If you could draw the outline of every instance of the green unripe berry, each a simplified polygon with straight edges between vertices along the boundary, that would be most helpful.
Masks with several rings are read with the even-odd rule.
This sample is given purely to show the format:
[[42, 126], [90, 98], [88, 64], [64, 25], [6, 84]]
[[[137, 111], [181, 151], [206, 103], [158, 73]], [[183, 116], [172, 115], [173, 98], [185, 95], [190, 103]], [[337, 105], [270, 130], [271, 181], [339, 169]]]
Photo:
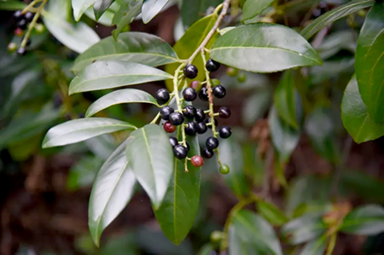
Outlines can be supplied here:
[[237, 77], [238, 82], [243, 83], [246, 81], [246, 75], [243, 73], [239, 73]]
[[224, 174], [228, 174], [230, 170], [231, 169], [227, 166], [229, 165], [224, 164], [220, 166], [220, 173], [226, 175]]
[[45, 29], [45, 28], [43, 24], [37, 23], [34, 27], [37, 33], [43, 33]]
[[219, 80], [217, 79], [212, 79], [211, 81], [213, 86], [216, 86], [221, 84]]
[[212, 243], [216, 243], [221, 242], [224, 237], [224, 236], [223, 232], [219, 231], [213, 231], [210, 236], [210, 239]]
[[238, 70], [234, 68], [230, 67], [229, 66], [226, 70], [228, 76], [233, 77], [234, 77], [238, 74]]
[[8, 44], [8, 51], [12, 53], [13, 52], [17, 50], [17, 44], [13, 42], [12, 42]]

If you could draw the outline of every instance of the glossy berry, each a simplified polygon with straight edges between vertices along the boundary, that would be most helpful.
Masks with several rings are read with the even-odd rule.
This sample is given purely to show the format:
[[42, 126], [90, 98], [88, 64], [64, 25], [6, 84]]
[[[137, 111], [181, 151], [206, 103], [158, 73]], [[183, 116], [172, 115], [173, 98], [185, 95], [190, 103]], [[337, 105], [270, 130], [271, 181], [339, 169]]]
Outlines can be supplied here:
[[164, 124], [164, 130], [168, 133], [172, 133], [176, 130], [176, 126], [172, 124], [168, 121], [165, 123]]
[[211, 59], [209, 59], [206, 64], [206, 68], [209, 72], [213, 72], [217, 71], [220, 67], [220, 63], [217, 62]]
[[196, 108], [190, 105], [186, 106], [183, 109], [184, 116], [187, 118], [190, 118], [191, 119], [195, 117], [196, 113]]
[[173, 147], [177, 145], [178, 143], [178, 141], [176, 137], [170, 136], [169, 139], [172, 146]]
[[192, 136], [196, 135], [197, 129], [197, 123], [195, 122], [190, 122], [186, 124], [185, 129], [185, 133], [188, 135]]
[[191, 159], [191, 164], [196, 167], [200, 167], [203, 166], [204, 162], [204, 159], [200, 156], [195, 155], [195, 157], [194, 155]]
[[230, 170], [229, 167], [225, 164], [224, 164], [220, 166], [220, 173], [223, 174], [228, 174]]
[[[206, 125], [207, 124], [211, 123], [211, 119], [209, 118], [208, 117], [205, 121]], [[219, 125], [218, 124], [218, 122], [215, 118], [214, 120], [215, 126]], [[212, 126], [210, 125], [207, 125], [211, 130]]]
[[189, 87], [187, 88], [183, 91], [183, 99], [184, 97], [185, 101], [189, 101], [190, 102], [195, 100], [197, 96], [197, 94], [195, 90], [195, 89]]
[[19, 47], [17, 50], [17, 54], [20, 55], [25, 55], [26, 53], [26, 49], [23, 47]]
[[29, 22], [31, 22], [33, 20], [34, 14], [31, 12], [27, 12], [24, 17], [25, 17], [25, 19]]
[[220, 107], [218, 113], [219, 111], [219, 115], [220, 117], [225, 119], [230, 117], [231, 116], [231, 112], [229, 108], [225, 106], [221, 106], [223, 107]]
[[213, 94], [215, 97], [220, 99], [221, 98], [225, 97], [226, 93], [226, 89], [221, 85], [217, 85], [219, 86], [215, 86], [213, 89]]
[[230, 137], [232, 133], [231, 128], [227, 126], [224, 126], [220, 128], [219, 133], [220, 137], [225, 139]]
[[202, 156], [205, 158], [209, 159], [213, 157], [214, 153], [212, 150], [205, 148], [202, 152]]
[[22, 29], [18, 28], [17, 27], [14, 31], [14, 34], [17, 36], [22, 36], [24, 32]]
[[17, 10], [19, 11], [14, 12], [13, 17], [18, 21], [22, 20], [23, 18], [24, 20], [24, 15], [23, 15], [21, 10]]
[[27, 25], [27, 24], [26, 20], [23, 19], [21, 20], [17, 23], [17, 27], [23, 30], [26, 29]]
[[235, 77], [237, 75], [238, 71], [237, 69], [230, 67], [228, 69], [227, 67], [226, 73], [227, 71], [227, 75], [231, 77]]
[[213, 86], [216, 86], [221, 84], [219, 80], [217, 79], [212, 79], [211, 81]]
[[196, 109], [195, 120], [199, 122], [204, 121], [206, 116], [206, 113], [205, 115], [204, 110], [200, 109]]
[[195, 89], [195, 91], [199, 91], [201, 87], [201, 82], [196, 80], [194, 81], [192, 81], [190, 85], [191, 88]]
[[170, 123], [172, 123], [172, 124], [177, 126], [182, 124], [184, 121], [184, 117], [181, 113], [177, 112], [175, 112], [170, 114], [169, 119]]
[[160, 116], [161, 114], [162, 119], [167, 120], [169, 120], [170, 113], [171, 115], [174, 111], [174, 109], [169, 106], [165, 106], [163, 107], [162, 107], [160, 111]]
[[184, 67], [183, 72], [186, 77], [190, 79], [192, 79], [196, 78], [198, 73], [198, 69], [196, 68], [197, 67], [191, 64], [189, 64]]
[[188, 151], [187, 148], [182, 145], [178, 144], [179, 145], [174, 146], [173, 150], [174, 154], [175, 157], [179, 159], [185, 159], [187, 155]]
[[156, 93], [156, 99], [157, 101], [160, 105], [164, 104], [169, 101], [170, 97], [169, 92], [168, 93], [167, 89], [163, 88], [161, 89], [159, 89]]
[[198, 122], [197, 125], [197, 133], [199, 134], [203, 134], [207, 131], [207, 127], [205, 123], [203, 122]]
[[208, 149], [213, 150], [215, 149], [219, 146], [219, 142], [217, 138], [213, 137], [209, 137], [206, 141], [206, 145]]
[[199, 98], [204, 101], [208, 101], [208, 89], [206, 87], [202, 87], [199, 93]]

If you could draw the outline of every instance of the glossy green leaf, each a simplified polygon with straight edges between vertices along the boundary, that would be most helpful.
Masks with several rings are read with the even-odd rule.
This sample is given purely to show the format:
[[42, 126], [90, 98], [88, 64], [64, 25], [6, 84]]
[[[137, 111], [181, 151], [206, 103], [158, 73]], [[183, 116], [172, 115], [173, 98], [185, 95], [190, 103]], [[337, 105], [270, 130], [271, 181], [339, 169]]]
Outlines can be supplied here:
[[155, 210], [159, 209], [166, 194], [168, 186], [174, 172], [174, 159], [172, 147], [169, 142], [169, 138], [161, 126], [150, 124], [131, 133], [130, 137], [132, 140], [127, 146], [127, 158], [129, 161], [129, 165], [133, 171], [137, 180], [141, 185], [148, 195]]
[[371, 204], [373, 205], [365, 205], [355, 209], [346, 215], [340, 228], [340, 231], [351, 234], [362, 235], [375, 235], [384, 232], [384, 209], [382, 206]]
[[182, 7], [181, 8], [181, 12], [182, 22], [185, 30], [189, 28], [191, 25], [204, 16], [207, 12], [209, 8], [214, 8], [223, 2], [221, 1], [223, 0], [196, 0], [192, 1], [183, 1]]
[[270, 203], [262, 201], [261, 201], [257, 203], [258, 212], [269, 222], [273, 225], [276, 226], [280, 226], [284, 224], [288, 221], [288, 219], [280, 209], [279, 209], [274, 205]]
[[114, 91], [100, 98], [93, 103], [88, 109], [86, 113], [86, 117], [89, 117], [93, 115], [102, 110], [114, 105], [126, 103], [147, 103], [155, 105], [159, 107], [156, 100], [153, 96], [146, 92], [138, 89], [122, 89], [120, 90]]
[[232, 222], [231, 227], [235, 230], [230, 232], [232, 232], [229, 237], [229, 255], [236, 255], [243, 254], [241, 255], [256, 254], [266, 254], [281, 255], [283, 254], [280, 245], [279, 241], [272, 226], [264, 219], [261, 216], [254, 213], [246, 210], [242, 210], [235, 215]]
[[114, 1], [115, 0], [97, 0], [94, 5], [93, 7], [96, 20], [100, 19], [100, 17], [104, 14]]
[[384, 124], [375, 123], [368, 113], [367, 108], [362, 99], [359, 90], [357, 82], [355, 75], [349, 83], [345, 89], [343, 98], [341, 106], [341, 113], [343, 124], [347, 131], [351, 135], [355, 142], [360, 143], [376, 139], [384, 135]]
[[111, 36], [110, 36], [98, 42], [76, 58], [72, 71], [76, 73], [80, 72], [86, 66], [97, 61], [104, 61], [108, 60], [125, 61], [139, 63], [151, 66], [158, 66], [178, 61], [177, 60], [177, 55], [170, 45], [157, 36], [146, 33], [138, 32], [127, 32], [125, 33], [121, 33], [115, 41]]
[[307, 243], [303, 248], [300, 254], [301, 255], [324, 255], [327, 245], [327, 240], [326, 236], [323, 236], [313, 241]]
[[43, 148], [59, 146], [80, 142], [99, 135], [110, 133], [123, 130], [132, 129], [136, 128], [132, 125], [125, 122], [113, 119], [105, 118], [88, 118], [86, 119], [77, 119], [68, 121], [64, 123], [58, 125], [50, 129], [47, 133], [44, 139], [43, 144]]
[[311, 215], [306, 215], [292, 220], [283, 226], [281, 230], [282, 233], [290, 244], [295, 245], [303, 243], [314, 239], [319, 237], [325, 233], [327, 226], [322, 220], [321, 214], [313, 214]]
[[100, 237], [105, 228], [114, 220], [125, 207], [127, 205], [134, 193], [135, 179], [133, 172], [129, 167], [125, 151], [129, 140], [122, 143], [111, 155], [104, 163], [98, 173], [92, 188], [89, 204], [89, 210], [88, 214], [89, 218], [88, 222], [91, 235], [93, 240], [98, 247], [99, 245]]
[[7, 0], [9, 1], [0, 1], [0, 10], [14, 11], [24, 9], [27, 5], [25, 3], [18, 1], [13, 1]]
[[278, 116], [276, 108], [272, 107], [270, 111], [268, 119], [269, 121], [269, 126], [272, 142], [279, 155], [279, 160], [282, 162], [286, 162], [296, 147], [300, 139], [301, 133], [299, 130], [295, 130], [286, 123]]
[[274, 0], [246, 0], [246, 1], [242, 9], [243, 9], [243, 22], [249, 19], [251, 19], [255, 17], [261, 13], [272, 4]]
[[[185, 33], [180, 40], [176, 42], [174, 46], [174, 50], [175, 50], [180, 59], [188, 59], [193, 53], [196, 49], [203, 41], [207, 35], [214, 25], [218, 17], [216, 14], [213, 14], [208, 16], [201, 19], [192, 25]], [[201, 81], [205, 80], [204, 68], [205, 65], [202, 60], [201, 54], [198, 54], [193, 63], [197, 68], [199, 70], [198, 75], [195, 79]], [[178, 68], [179, 64], [172, 64], [166, 66], [165, 71], [173, 75], [177, 68]], [[214, 41], [218, 38], [217, 32], [212, 38], [208, 44], [206, 48], [210, 48]], [[173, 89], [173, 84], [170, 80], [166, 83], [168, 88], [171, 92]]]
[[147, 0], [143, 3], [142, 10], [142, 18], [144, 23], [146, 24], [150, 22], [157, 14], [161, 12], [161, 11], [169, 1], [170, 0]]
[[98, 1], [99, 0], [71, 0], [72, 4], [73, 14], [76, 21], [79, 21], [82, 16], [86, 10], [88, 8]]
[[336, 21], [351, 14], [368, 7], [374, 3], [374, 0], [358, 0], [347, 3], [332, 10], [327, 12], [319, 17], [309, 25], [301, 31], [301, 35], [308, 40], [315, 34], [323, 28]]
[[140, 14], [142, 5], [143, 4], [143, 0], [124, 0], [121, 2], [121, 6], [119, 10], [115, 15], [112, 22], [117, 25], [116, 29], [112, 32], [113, 37], [117, 40], [117, 38], [121, 31], [129, 24], [134, 20], [134, 18]]
[[229, 188], [234, 192], [237, 197], [243, 197], [247, 195], [250, 191], [250, 189], [246, 181], [245, 176], [242, 149], [241, 147], [234, 139], [230, 138], [228, 139], [220, 141], [220, 155], [222, 163], [228, 165], [231, 171], [228, 174], [223, 176], [226, 183]]
[[[159, 209], [154, 211], [155, 215], [164, 234], [176, 245], [180, 244], [189, 232], [195, 221], [199, 206], [200, 192], [200, 186], [201, 168], [196, 168], [188, 160], [188, 168], [189, 172], [185, 172], [184, 160], [179, 160], [173, 157], [174, 168], [172, 172], [173, 174], [163, 201]], [[188, 158], [196, 155], [200, 155], [200, 151], [197, 136], [193, 137], [187, 137], [187, 141], [190, 145], [190, 150], [188, 154]]]
[[211, 58], [226, 65], [252, 72], [275, 72], [301, 66], [306, 66], [321, 65], [322, 61], [316, 52], [306, 40], [293, 30], [285, 26], [273, 24], [254, 24], [248, 25], [240, 26], [227, 32], [214, 43], [211, 50]]
[[69, 94], [72, 94], [81, 92], [99, 90], [119, 87], [129, 85], [139, 84], [154, 81], [172, 79], [173, 77], [167, 73], [158, 69], [140, 64], [120, 61], [99, 61], [88, 66], [75, 77], [71, 82], [69, 88]]
[[115, 15], [119, 10], [120, 8], [120, 3], [119, 5], [118, 1], [114, 1], [104, 12], [98, 19], [96, 16], [94, 6], [95, 8], [99, 1], [105, 1], [103, 0], [98, 0], [93, 7], [88, 8], [85, 12], [85, 16], [86, 15], [90, 18], [98, 23], [103, 25], [106, 26], [114, 26], [113, 19]]
[[382, 103], [384, 99], [384, 71], [384, 59], [383, 55], [384, 49], [384, 5], [381, 3], [376, 3], [368, 13], [358, 39], [358, 43], [356, 52], [355, 71], [360, 93], [363, 101], [367, 107], [367, 111], [373, 120], [378, 123], [384, 123], [384, 106]]

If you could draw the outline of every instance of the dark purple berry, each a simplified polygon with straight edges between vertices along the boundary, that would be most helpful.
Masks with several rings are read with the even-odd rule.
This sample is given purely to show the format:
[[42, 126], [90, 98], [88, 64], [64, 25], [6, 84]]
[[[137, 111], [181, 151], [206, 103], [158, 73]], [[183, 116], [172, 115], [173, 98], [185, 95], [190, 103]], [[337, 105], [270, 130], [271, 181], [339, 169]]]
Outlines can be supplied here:
[[199, 98], [204, 101], [208, 101], [209, 100], [208, 95], [208, 91], [207, 87], [203, 86], [205, 87], [202, 87], [199, 93]]
[[34, 14], [31, 12], [27, 12], [25, 15], [25, 20], [26, 18], [27, 22], [31, 22], [33, 20]]
[[169, 101], [170, 97], [170, 95], [167, 89], [163, 88], [161, 89], [159, 89], [156, 93], [156, 98], [157, 102], [161, 105], [167, 103]]
[[217, 62], [211, 59], [209, 59], [206, 64], [206, 68], [209, 72], [213, 72], [217, 71], [220, 67], [220, 63]]
[[207, 127], [205, 123], [203, 122], [198, 122], [197, 125], [197, 133], [199, 134], [203, 134], [207, 131]]
[[221, 85], [217, 85], [219, 86], [215, 86], [213, 89], [213, 94], [215, 97], [220, 99], [221, 98], [225, 97], [226, 93], [226, 89]]
[[205, 148], [202, 152], [202, 156], [205, 158], [209, 159], [213, 157], [214, 153], [212, 150]]
[[169, 119], [170, 123], [171, 123], [176, 126], [181, 125], [184, 121], [184, 117], [181, 113], [177, 112], [175, 112], [170, 114]]
[[231, 116], [231, 112], [229, 108], [225, 106], [221, 106], [223, 107], [220, 107], [218, 113], [219, 111], [219, 115], [220, 117], [225, 119], [230, 117]]
[[187, 107], [186, 105], [183, 109], [183, 112], [185, 117], [191, 119], [195, 117], [196, 113], [196, 108], [192, 107], [194, 106], [189, 105]]
[[188, 64], [188, 65], [184, 67], [183, 72], [186, 77], [190, 79], [192, 79], [196, 78], [198, 73], [198, 69], [196, 68], [197, 67], [191, 64]]
[[224, 126], [220, 128], [219, 133], [220, 137], [226, 139], [224, 138], [228, 138], [230, 137], [232, 133], [231, 128], [227, 126]]
[[173, 150], [174, 154], [175, 157], [179, 159], [185, 159], [187, 155], [188, 151], [187, 148], [182, 145], [178, 144], [179, 145], [174, 146]]
[[197, 96], [197, 94], [195, 90], [196, 89], [194, 89], [190, 87], [186, 88], [183, 92], [183, 97], [185, 100], [190, 102], [195, 100]]
[[176, 137], [170, 136], [169, 139], [172, 146], [173, 147], [177, 145], [178, 143], [178, 141]]
[[162, 119], [167, 120], [169, 120], [170, 113], [171, 115], [174, 111], [174, 109], [169, 106], [165, 106], [163, 107], [162, 107], [160, 111], [160, 116], [161, 114]]
[[23, 30], [27, 28], [27, 23], [25, 19], [20, 20], [17, 24], [17, 27]]
[[208, 149], [213, 150], [215, 149], [219, 146], [219, 142], [217, 138], [213, 137], [209, 137], [206, 141], [206, 145]]
[[197, 129], [197, 123], [195, 122], [190, 122], [186, 124], [185, 129], [185, 133], [188, 135], [192, 136], [196, 135]]
[[17, 54], [20, 55], [25, 55], [26, 53], [26, 49], [23, 47], [21, 47], [17, 49]]
[[205, 120], [206, 114], [205, 115], [204, 110], [200, 109], [196, 109], [196, 113], [195, 118], [196, 121], [200, 122]]
[[19, 11], [14, 12], [13, 17], [17, 20], [15, 21], [19, 21], [23, 19], [24, 19], [24, 15], [23, 15], [21, 10], [17, 10]]

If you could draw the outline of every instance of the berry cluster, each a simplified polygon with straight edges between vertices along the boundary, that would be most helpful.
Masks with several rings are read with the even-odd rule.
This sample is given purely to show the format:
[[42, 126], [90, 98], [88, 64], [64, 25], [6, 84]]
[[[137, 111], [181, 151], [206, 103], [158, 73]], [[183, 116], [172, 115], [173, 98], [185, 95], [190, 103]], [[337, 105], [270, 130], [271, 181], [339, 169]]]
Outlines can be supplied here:
[[[193, 136], [207, 132], [208, 128], [212, 128], [211, 117], [210, 111], [196, 108], [191, 105], [184, 106], [181, 110], [177, 110], [167, 105], [161, 107], [160, 114], [161, 118], [166, 121], [163, 126], [166, 133], [172, 133], [176, 130], [177, 126], [182, 126], [186, 135]], [[188, 102], [193, 102], [199, 96], [200, 100], [213, 102], [209, 97], [208, 87], [203, 85], [198, 81], [192, 81], [189, 87], [185, 88], [182, 92], [182, 100]], [[231, 128], [227, 126], [222, 126], [211, 136], [206, 141], [206, 146], [201, 153], [204, 158], [208, 159], [213, 157], [215, 151], [219, 145], [219, 141], [217, 135], [224, 139], [230, 137], [232, 133]], [[179, 159], [186, 159], [190, 147], [187, 142], [185, 146], [174, 137], [170, 137], [170, 141], [173, 147], [174, 156]], [[160, 105], [164, 105], [170, 100], [171, 96], [167, 89], [161, 88], [156, 93], [156, 100]], [[214, 97], [220, 99], [226, 96], [226, 89], [216, 80], [211, 92]], [[192, 79], [197, 78], [198, 70], [194, 65], [190, 64], [185, 66], [183, 72], [185, 77]], [[223, 106], [219, 108], [218, 112], [213, 114], [213, 117], [228, 118], [232, 115], [229, 107]], [[220, 64], [211, 59], [206, 62], [206, 68], [209, 72], [218, 71]], [[194, 156], [190, 159], [193, 166], [203, 166], [204, 160], [199, 156]], [[219, 169], [223, 173], [228, 173], [229, 169], [225, 164]], [[215, 127], [219, 124], [214, 118], [214, 125]]]
[[[24, 14], [21, 10], [19, 10], [15, 12], [13, 16], [16, 22], [16, 25], [17, 27], [15, 31], [15, 35], [22, 35], [30, 22], [33, 20], [34, 16], [35, 15], [31, 12], [28, 12]], [[17, 49], [17, 53], [20, 55], [24, 55], [26, 54], [26, 50], [24, 47], [20, 47]], [[28, 38], [27, 45], [25, 46], [29, 46], [31, 42]]]

